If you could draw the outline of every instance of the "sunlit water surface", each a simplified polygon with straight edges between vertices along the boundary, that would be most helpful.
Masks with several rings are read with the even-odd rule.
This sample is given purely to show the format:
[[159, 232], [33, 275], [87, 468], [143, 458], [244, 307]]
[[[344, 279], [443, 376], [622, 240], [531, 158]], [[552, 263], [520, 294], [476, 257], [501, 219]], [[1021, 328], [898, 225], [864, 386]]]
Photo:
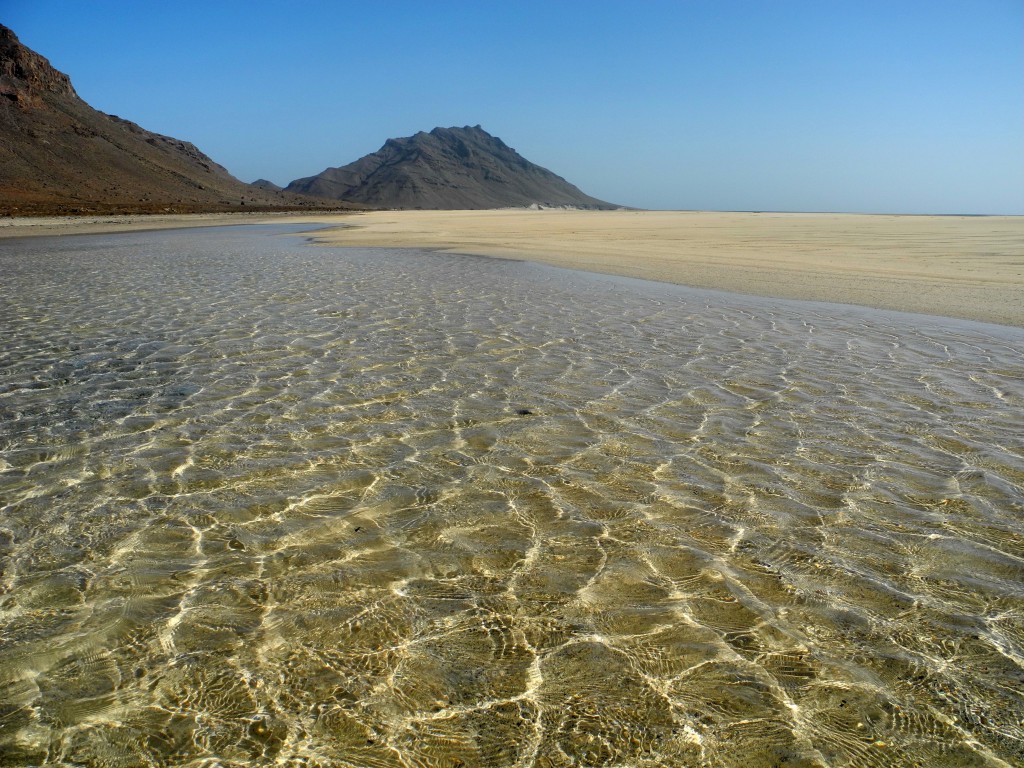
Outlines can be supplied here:
[[0, 243], [0, 764], [100, 766], [975, 766], [1024, 764], [1024, 331], [831, 305], [773, 301], [577, 274], [514, 262], [427, 253], [317, 248], [274, 229], [246, 228], [17, 241]]

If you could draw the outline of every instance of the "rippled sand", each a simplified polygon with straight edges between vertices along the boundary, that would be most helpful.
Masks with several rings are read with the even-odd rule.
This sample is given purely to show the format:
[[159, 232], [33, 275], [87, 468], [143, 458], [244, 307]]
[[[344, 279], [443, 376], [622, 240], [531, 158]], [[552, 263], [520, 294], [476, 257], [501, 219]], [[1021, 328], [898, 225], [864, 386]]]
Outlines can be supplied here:
[[12, 241], [0, 245], [0, 643], [0, 764], [392, 766], [992, 766], [1024, 763], [1024, 330], [830, 305], [767, 300], [561, 271], [517, 262], [422, 252], [312, 248], [267, 228]]

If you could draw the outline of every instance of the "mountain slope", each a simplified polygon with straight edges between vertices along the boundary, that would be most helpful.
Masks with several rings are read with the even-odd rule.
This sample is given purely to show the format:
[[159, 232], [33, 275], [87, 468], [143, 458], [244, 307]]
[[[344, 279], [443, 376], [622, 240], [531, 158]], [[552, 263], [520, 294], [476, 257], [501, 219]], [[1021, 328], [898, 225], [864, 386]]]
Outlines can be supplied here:
[[384, 208], [479, 209], [537, 205], [607, 209], [619, 207], [586, 195], [564, 179], [524, 158], [497, 138], [476, 127], [436, 128], [429, 133], [421, 132], [411, 137], [388, 140], [380, 150], [343, 167], [329, 168], [315, 176], [295, 180], [286, 187], [286, 191]]
[[93, 211], [112, 212], [197, 211], [290, 207], [325, 207], [323, 202], [244, 184], [188, 142], [151, 132], [129, 121], [94, 110], [76, 94], [68, 76], [54, 69], [45, 58], [22, 45], [10, 29], [0, 24], [0, 214], [48, 213]]

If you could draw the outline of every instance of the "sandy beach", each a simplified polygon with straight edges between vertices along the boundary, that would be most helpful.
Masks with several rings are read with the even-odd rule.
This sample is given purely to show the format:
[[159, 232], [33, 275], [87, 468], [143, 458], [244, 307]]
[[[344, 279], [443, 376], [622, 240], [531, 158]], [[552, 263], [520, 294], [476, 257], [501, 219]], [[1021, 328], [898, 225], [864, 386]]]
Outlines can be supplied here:
[[560, 267], [773, 297], [846, 303], [1020, 326], [1024, 324], [1024, 217], [916, 216], [836, 214], [526, 210], [479, 211], [391, 211], [350, 214], [239, 214], [31, 219], [8, 219], [0, 222], [0, 237], [65, 234], [249, 223], [302, 223], [335, 225], [312, 235], [315, 242], [339, 246], [426, 248], [458, 253], [531, 260]]

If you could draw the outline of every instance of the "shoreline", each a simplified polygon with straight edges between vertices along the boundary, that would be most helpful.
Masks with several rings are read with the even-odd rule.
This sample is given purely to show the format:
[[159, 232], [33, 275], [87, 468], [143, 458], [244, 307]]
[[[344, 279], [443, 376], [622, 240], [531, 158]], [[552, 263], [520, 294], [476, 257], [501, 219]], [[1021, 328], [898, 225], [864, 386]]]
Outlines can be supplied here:
[[929, 216], [811, 213], [722, 213], [716, 212], [502, 210], [494, 211], [409, 211], [357, 213], [332, 228], [306, 233], [314, 243], [335, 246], [423, 248], [436, 251], [532, 261], [556, 267], [773, 298], [837, 303], [1021, 327], [1024, 321], [1024, 217]]
[[23, 217], [0, 217], [0, 240], [24, 237], [39, 237], [134, 232], [219, 226], [231, 226], [263, 224], [315, 223], [319, 220], [330, 218], [333, 224], [336, 219], [350, 214], [338, 212], [238, 212], [221, 213], [155, 214], [125, 214]]
[[1024, 217], [872, 214], [534, 210], [508, 209], [473, 211], [385, 211], [342, 213], [251, 213], [22, 218], [0, 220], [0, 237], [45, 236], [253, 224], [305, 224], [322, 227], [304, 234], [314, 243], [338, 247], [409, 248], [539, 262], [557, 267], [773, 298], [821, 301], [1024, 327]]

